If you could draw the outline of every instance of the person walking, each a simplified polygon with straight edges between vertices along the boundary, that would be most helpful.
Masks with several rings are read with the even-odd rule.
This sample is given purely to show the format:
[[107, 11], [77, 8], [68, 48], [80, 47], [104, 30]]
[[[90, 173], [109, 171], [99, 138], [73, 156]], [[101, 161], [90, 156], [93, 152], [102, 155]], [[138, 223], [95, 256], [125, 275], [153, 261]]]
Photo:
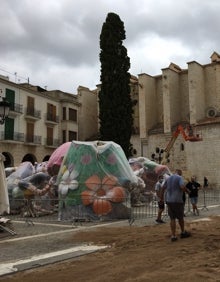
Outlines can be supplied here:
[[193, 214], [195, 215], [199, 215], [199, 212], [197, 207], [198, 199], [198, 192], [201, 186], [197, 181], [196, 183], [196, 179], [195, 176], [192, 176], [190, 181], [186, 184], [186, 188], [188, 189], [189, 193], [190, 202], [191, 202], [193, 210]]
[[165, 193], [165, 199], [168, 209], [168, 214], [170, 218], [171, 239], [172, 243], [178, 239], [176, 235], [176, 220], [178, 220], [179, 226], [181, 230], [180, 237], [181, 238], [186, 238], [191, 236], [190, 232], [185, 231], [184, 212], [183, 191], [187, 192], [187, 190], [184, 184], [184, 181], [182, 177], [182, 172], [180, 169], [176, 169], [175, 173], [173, 174], [165, 180], [165, 182], [163, 186], [163, 193]]
[[160, 175], [158, 178], [158, 180], [155, 185], [155, 189], [156, 197], [158, 204], [158, 210], [157, 219], [155, 220], [157, 224], [158, 223], [161, 224], [161, 223], [165, 223], [162, 219], [162, 214], [165, 208], [163, 193], [162, 194], [163, 185], [162, 187], [163, 181], [163, 175]]

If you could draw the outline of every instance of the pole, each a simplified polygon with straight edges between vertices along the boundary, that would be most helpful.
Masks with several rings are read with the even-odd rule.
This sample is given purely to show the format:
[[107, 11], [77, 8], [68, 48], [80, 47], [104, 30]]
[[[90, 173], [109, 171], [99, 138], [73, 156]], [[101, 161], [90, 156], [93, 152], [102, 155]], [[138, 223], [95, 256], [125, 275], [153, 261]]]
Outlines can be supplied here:
[[208, 211], [208, 209], [206, 205], [206, 194], [205, 196], [206, 192], [205, 194], [205, 189], [203, 186], [203, 206], [201, 210], [205, 210]]

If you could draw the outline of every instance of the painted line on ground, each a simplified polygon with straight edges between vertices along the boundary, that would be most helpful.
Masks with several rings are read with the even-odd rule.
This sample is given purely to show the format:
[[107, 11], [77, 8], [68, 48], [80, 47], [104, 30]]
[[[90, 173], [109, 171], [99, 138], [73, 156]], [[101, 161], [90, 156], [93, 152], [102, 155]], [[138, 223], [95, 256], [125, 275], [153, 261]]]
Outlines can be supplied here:
[[[33, 222], [33, 220], [31, 224], [27, 224], [30, 225], [34, 225], [32, 226], [37, 225], [44, 225], [49, 226], [60, 227], [64, 228], [62, 227], [69, 228], [76, 228], [73, 223], [70, 225], [52, 223], [44, 222], [46, 223], [40, 222]], [[22, 224], [26, 224], [26, 222], [22, 221], [13, 220], [14, 223]]]
[[[73, 232], [78, 232], [84, 230], [88, 230], [96, 228], [109, 226], [115, 224], [117, 223], [110, 222], [111, 223], [99, 224], [101, 225], [85, 226], [79, 226], [78, 228], [65, 230], [57, 231], [46, 233], [34, 235], [27, 236], [15, 238], [5, 239], [7, 240], [1, 240], [0, 243], [1, 244], [8, 242], [13, 242], [25, 240], [42, 237], [49, 236], [66, 233]], [[125, 221], [119, 221], [121, 222], [117, 222], [118, 225]], [[49, 225], [45, 223], [45, 225], [46, 225], [48, 226]]]
[[74, 231], [75, 230], [63, 230], [61, 231], [57, 231], [48, 233], [33, 235], [23, 237], [13, 238], [8, 239], [0, 241], [0, 245], [1, 244], [8, 242], [14, 242], [18, 241], [31, 239], [36, 238], [48, 236], [53, 235], [64, 233], [66, 233]]
[[30, 269], [31, 268], [44, 265], [50, 263], [50, 259], [52, 258], [54, 263], [63, 260], [86, 254], [100, 250], [107, 248], [109, 247], [107, 246], [85, 245], [81, 245], [83, 246], [79, 246], [59, 251], [44, 254], [30, 257], [31, 258], [21, 260], [13, 261], [14, 262], [0, 264], [0, 276], [8, 274], [17, 272], [20, 270]]

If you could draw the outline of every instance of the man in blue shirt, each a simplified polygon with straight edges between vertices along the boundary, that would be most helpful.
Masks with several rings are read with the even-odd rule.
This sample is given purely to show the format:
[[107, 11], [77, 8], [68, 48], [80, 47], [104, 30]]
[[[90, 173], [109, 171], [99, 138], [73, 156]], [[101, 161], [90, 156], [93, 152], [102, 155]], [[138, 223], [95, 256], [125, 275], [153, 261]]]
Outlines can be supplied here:
[[163, 190], [165, 193], [165, 199], [168, 209], [168, 214], [170, 218], [171, 237], [171, 241], [175, 241], [177, 240], [176, 231], [176, 219], [178, 219], [178, 221], [181, 231], [180, 237], [182, 238], [186, 238], [190, 236], [191, 234], [185, 230], [184, 215], [184, 209], [183, 194], [184, 192], [188, 192], [184, 184], [184, 182], [182, 176], [182, 172], [180, 169], [176, 169], [175, 174], [174, 174], [167, 178], [163, 186]]

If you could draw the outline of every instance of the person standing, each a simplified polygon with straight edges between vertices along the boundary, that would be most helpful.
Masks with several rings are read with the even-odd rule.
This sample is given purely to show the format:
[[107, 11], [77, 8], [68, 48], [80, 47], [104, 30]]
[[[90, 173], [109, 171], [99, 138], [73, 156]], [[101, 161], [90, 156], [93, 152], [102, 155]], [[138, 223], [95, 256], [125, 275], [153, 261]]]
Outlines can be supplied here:
[[136, 159], [130, 159], [129, 162], [131, 168], [136, 176], [137, 176], [138, 182], [136, 186], [129, 187], [130, 194], [131, 200], [131, 206], [133, 207], [137, 207], [142, 206], [145, 204], [141, 201], [141, 197], [146, 185], [145, 184], [144, 179], [143, 181], [142, 176], [144, 173], [144, 169], [142, 164]]
[[165, 223], [162, 219], [162, 214], [165, 208], [163, 193], [162, 194], [163, 186], [162, 188], [163, 180], [163, 175], [160, 175], [158, 178], [158, 180], [155, 185], [155, 191], [158, 204], [158, 210], [157, 219], [155, 220], [157, 224], [158, 223], [161, 224], [161, 223]]
[[0, 153], [0, 216], [5, 214], [9, 214], [10, 212], [10, 208], [8, 192], [6, 176], [5, 171], [4, 165], [5, 157], [4, 155]]
[[165, 199], [168, 209], [168, 214], [170, 218], [171, 240], [173, 242], [177, 240], [176, 231], [176, 221], [177, 219], [181, 230], [180, 237], [181, 238], [186, 238], [191, 236], [190, 232], [185, 231], [184, 212], [183, 192], [187, 192], [187, 190], [184, 184], [184, 181], [182, 177], [182, 172], [180, 169], [176, 169], [175, 173], [166, 179], [166, 180], [163, 186], [163, 191], [165, 194]]
[[208, 180], [206, 176], [204, 176], [204, 181], [203, 188], [207, 188], [208, 186]]
[[195, 215], [199, 215], [199, 212], [197, 207], [198, 199], [198, 190], [200, 189], [201, 185], [197, 182], [196, 181], [195, 176], [192, 176], [190, 181], [186, 184], [186, 188], [188, 189], [189, 193], [190, 202], [191, 202], [193, 210], [193, 214]]

